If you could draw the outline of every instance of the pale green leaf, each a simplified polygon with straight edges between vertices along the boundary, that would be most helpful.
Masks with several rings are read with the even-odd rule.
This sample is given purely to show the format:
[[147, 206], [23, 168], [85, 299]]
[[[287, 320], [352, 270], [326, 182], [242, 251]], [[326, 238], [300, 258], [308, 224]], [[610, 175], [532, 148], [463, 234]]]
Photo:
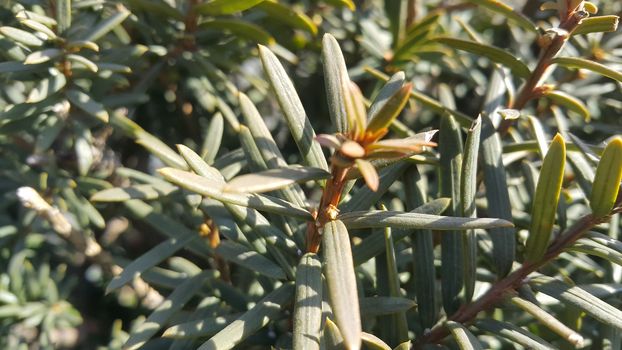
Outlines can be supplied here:
[[515, 10], [501, 1], [497, 0], [467, 0], [470, 2], [502, 15], [504, 19], [514, 22], [523, 28], [536, 34], [539, 34], [537, 26], [530, 20], [524, 15], [520, 12]]
[[339, 219], [348, 227], [352, 229], [365, 228], [376, 228], [389, 227], [409, 229], [453, 230], [482, 229], [486, 229], [496, 227], [513, 227], [512, 223], [502, 219], [486, 218], [469, 218], [441, 216], [408, 212], [371, 210], [371, 211], [350, 212], [339, 215]]
[[224, 186], [223, 191], [234, 193], [261, 193], [283, 188], [295, 183], [300, 183], [313, 180], [326, 179], [330, 177], [331, 174], [322, 169], [309, 167], [297, 166], [289, 166], [291, 167], [273, 169], [239, 176], [232, 179]]
[[306, 210], [286, 201], [277, 198], [255, 194], [238, 194], [222, 192], [222, 185], [210, 179], [182, 170], [171, 168], [164, 168], [159, 170], [160, 174], [170, 181], [189, 190], [220, 201], [238, 205], [280, 214], [287, 216], [291, 216], [306, 219], [311, 219], [310, 213]]
[[322, 42], [322, 60], [324, 75], [324, 80], [326, 91], [329, 112], [333, 126], [337, 132], [344, 133], [348, 131], [348, 119], [345, 108], [346, 103], [343, 88], [350, 80], [347, 71], [344, 58], [338, 43], [336, 39], [328, 33], [324, 35]]
[[320, 145], [315, 139], [315, 133], [307, 116], [293, 84], [276, 56], [268, 49], [268, 48], [259, 45], [260, 56], [264, 70], [273, 89], [293, 137], [306, 163], [311, 166], [327, 170], [328, 168], [326, 160], [322, 152]]
[[27, 46], [33, 46], [37, 47], [43, 45], [44, 41], [38, 37], [31, 33], [20, 29], [8, 26], [2, 26], [0, 29], [0, 33], [7, 38], [14, 40], [16, 42], [23, 44]]
[[340, 220], [328, 222], [324, 227], [322, 236], [323, 246], [325, 273], [330, 299], [331, 305], [336, 322], [344, 341], [346, 348], [355, 350], [361, 348], [361, 324], [357, 288], [356, 276], [355, 276], [350, 243], [350, 238], [347, 229]]
[[312, 253], [307, 253], [301, 259], [296, 272], [296, 301], [294, 306], [293, 327], [293, 348], [298, 349], [307, 349], [311, 350], [320, 348], [321, 327], [322, 319], [322, 268], [320, 260], [316, 254]]
[[109, 119], [109, 114], [105, 109], [102, 104], [94, 100], [87, 94], [79, 90], [70, 89], [65, 92], [68, 99], [72, 104], [88, 114], [89, 115], [96, 118], [105, 123], [108, 123]]

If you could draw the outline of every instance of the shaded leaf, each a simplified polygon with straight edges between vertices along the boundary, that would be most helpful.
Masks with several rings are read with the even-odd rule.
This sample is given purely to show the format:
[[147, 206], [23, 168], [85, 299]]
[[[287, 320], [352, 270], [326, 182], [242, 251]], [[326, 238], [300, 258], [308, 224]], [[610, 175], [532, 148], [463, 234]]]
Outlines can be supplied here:
[[317, 27], [310, 18], [303, 13], [292, 9], [273, 0], [265, 0], [257, 5], [256, 8], [266, 13], [272, 19], [283, 23], [298, 29], [306, 30], [313, 35], [316, 35], [318, 30]]
[[105, 35], [123, 22], [131, 13], [130, 11], [126, 9], [123, 5], [117, 3], [116, 8], [116, 12], [107, 18], [98, 23], [89, 31], [81, 37], [81, 40], [94, 42]]
[[207, 341], [198, 348], [200, 350], [222, 350], [231, 349], [248, 337], [266, 325], [274, 318], [280, 315], [294, 297], [295, 287], [294, 283], [286, 283], [281, 286], [270, 293], [249, 310], [240, 317], [228, 325]]
[[514, 22], [523, 28], [536, 34], [539, 34], [537, 26], [523, 14], [513, 9], [509, 6], [502, 2], [497, 0], [467, 0], [470, 2], [502, 15], [505, 18], [509, 20]]
[[[380, 235], [371, 235], [366, 237], [358, 244], [353, 247], [353, 258], [355, 266], [357, 266], [382, 253], [384, 249], [383, 242], [384, 238]], [[435, 215], [439, 215], [449, 207], [451, 201], [447, 198], [439, 198], [419, 206], [412, 211], [414, 213], [419, 213]], [[396, 242], [408, 236], [411, 232], [404, 230], [399, 230], [394, 233], [394, 238]], [[419, 234], [418, 231], [415, 235]]]
[[201, 4], [195, 7], [196, 11], [202, 14], [215, 16], [218, 15], [224, 15], [231, 14], [245, 10], [251, 8], [265, 0], [212, 0]]
[[70, 89], [65, 92], [67, 97], [72, 104], [85, 112], [89, 115], [94, 117], [107, 124], [109, 120], [109, 115], [101, 103], [94, 101], [88, 94], [78, 90]]
[[141, 347], [166, 324], [170, 318], [186, 304], [199, 290], [207, 279], [212, 276], [213, 272], [208, 269], [190, 278], [177, 287], [149, 316], [146, 320], [134, 329], [125, 343], [123, 348], [130, 349], [137, 349]]
[[387, 128], [391, 125], [393, 121], [401, 112], [409, 98], [412, 87], [411, 83], [405, 84], [391, 96], [382, 103], [371, 117], [367, 127], [367, 131], [374, 133]]
[[135, 259], [123, 269], [122, 273], [114, 277], [109, 283], [106, 288], [106, 293], [109, 293], [129, 283], [135, 278], [139, 276], [147, 270], [155, 266], [161, 262], [167, 259], [188, 244], [194, 240], [195, 236], [188, 234], [177, 238], [171, 238], [157, 245], [139, 257]]
[[548, 295], [565, 303], [576, 306], [599, 321], [622, 330], [622, 311], [618, 308], [611, 305], [603, 301], [596, 296], [578, 286], [570, 286], [562, 282], [552, 278], [544, 276], [540, 276], [533, 279], [530, 283], [534, 289]]
[[364, 317], [373, 317], [383, 315], [388, 315], [401, 312], [405, 312], [417, 306], [417, 305], [413, 300], [402, 297], [387, 297], [378, 296], [374, 297], [368, 297], [360, 299], [360, 305], [361, 315]]
[[[228, 31], [238, 36], [251, 40], [256, 43], [266, 45], [273, 45], [275, 41], [274, 37], [268, 32], [261, 27], [252, 23], [243, 20], [233, 19], [213, 19], [201, 23], [199, 28], [206, 29], [213, 29], [219, 32]], [[211, 4], [206, 2], [198, 7], [202, 7]], [[225, 4], [230, 0], [224, 0]], [[252, 0], [261, 2], [262, 0]]]
[[242, 245], [228, 240], [226, 241], [221, 241], [216, 250], [217, 253], [225, 259], [271, 278], [282, 280], [286, 277], [282, 269], [277, 265], [265, 257], [258, 253], [249, 249]]
[[475, 326], [480, 330], [496, 334], [508, 339], [529, 349], [538, 350], [552, 350], [556, 348], [541, 338], [527, 331], [512, 324], [490, 319], [483, 319], [475, 322]]
[[174, 325], [165, 330], [161, 337], [168, 338], [178, 339], [191, 338], [195, 338], [212, 336], [221, 330], [227, 325], [234, 321], [239, 316], [229, 315], [220, 316], [190, 321]]
[[132, 199], [139, 199], [150, 200], [159, 198], [168, 195], [177, 189], [177, 187], [165, 183], [156, 185], [150, 184], [133, 185], [128, 187], [120, 188], [120, 187], [105, 189], [96, 193], [91, 196], [90, 200], [96, 202], [121, 202]]
[[[481, 130], [481, 117], [478, 117], [474, 122], [468, 132], [465, 147], [461, 170], [460, 185], [460, 190], [461, 196], [460, 200], [462, 216], [472, 218], [477, 217], [476, 213], [475, 200], [477, 189], [477, 162], [479, 150]], [[475, 287], [476, 277], [477, 243], [477, 239], [475, 231], [471, 230], [466, 232], [463, 238], [464, 270], [465, 298], [469, 303], [472, 299]]]
[[441, 37], [433, 39], [435, 41], [444, 44], [456, 49], [466, 51], [477, 55], [486, 57], [493, 61], [509, 68], [516, 76], [527, 79], [531, 73], [528, 67], [522, 61], [506, 51], [502, 49], [488, 45], [482, 44], [476, 42], [459, 39], [448, 37]]

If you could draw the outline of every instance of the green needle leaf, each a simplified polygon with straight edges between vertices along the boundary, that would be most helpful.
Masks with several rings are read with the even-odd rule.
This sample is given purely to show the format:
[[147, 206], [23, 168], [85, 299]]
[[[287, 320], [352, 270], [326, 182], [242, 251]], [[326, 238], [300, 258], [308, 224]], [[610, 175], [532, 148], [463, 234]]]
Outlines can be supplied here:
[[227, 15], [232, 14], [246, 10], [264, 1], [265, 0], [212, 0], [195, 7], [195, 11], [205, 15], [210, 15], [214, 16], [221, 15]]
[[568, 68], [572, 68], [585, 69], [612, 79], [622, 82], [622, 72], [612, 69], [607, 66], [595, 61], [582, 58], [574, 57], [556, 57], [551, 62]]
[[271, 320], [283, 312], [294, 295], [295, 287], [293, 283], [285, 283], [262, 299], [252, 308], [246, 312], [239, 318], [231, 323], [199, 347], [198, 350], [224, 350], [231, 349], [263, 327], [267, 325]]
[[390, 227], [408, 229], [454, 230], [483, 229], [498, 227], [513, 227], [512, 223], [502, 219], [484, 218], [468, 218], [440, 216], [410, 212], [390, 211], [373, 210], [369, 211], [364, 211], [352, 212], [339, 215], [339, 219], [348, 227], [352, 229], [367, 228], [377, 228]]
[[564, 138], [558, 133], [552, 142], [544, 159], [540, 173], [532, 206], [532, 219], [529, 232], [529, 236], [526, 243], [526, 262], [537, 262], [546, 252], [553, 229], [557, 207], [562, 185], [565, 164], [566, 150]]
[[348, 119], [345, 108], [346, 102], [345, 88], [349, 83], [350, 79], [348, 75], [343, 54], [336, 39], [332, 35], [328, 33], [324, 35], [322, 42], [322, 60], [327, 99], [329, 112], [333, 126], [338, 133], [346, 133], [348, 130]]
[[242, 194], [226, 193], [222, 191], [223, 185], [213, 180], [185, 171], [173, 168], [163, 168], [158, 171], [166, 179], [179, 186], [199, 194], [215, 199], [219, 201], [279, 214], [310, 220], [312, 219], [311, 214], [306, 210], [286, 201], [277, 198], [255, 194]]
[[71, 89], [66, 91], [66, 95], [69, 100], [72, 104], [85, 112], [89, 115], [96, 118], [105, 123], [108, 123], [109, 119], [109, 114], [105, 109], [102, 104], [94, 100], [87, 94], [83, 92], [78, 90]]
[[505, 18], [516, 23], [523, 28], [536, 34], [538, 34], [538, 27], [530, 20], [526, 16], [515, 10], [509, 6], [500, 1], [496, 0], [467, 0], [470, 2], [502, 15]]
[[549, 91], [544, 94], [546, 97], [550, 99], [557, 104], [565, 107], [574, 112], [578, 114], [588, 123], [590, 119], [590, 113], [586, 105], [582, 101], [571, 95], [561, 91], [553, 90], [554, 91]]
[[276, 56], [265, 46], [259, 45], [260, 58], [271, 85], [283, 112], [289, 128], [300, 151], [308, 165], [323, 169], [328, 170], [328, 166], [319, 144], [315, 139], [315, 133], [311, 125], [293, 84], [287, 75], [283, 67]]
[[618, 136], [608, 143], [598, 164], [590, 198], [590, 204], [593, 214], [598, 217], [603, 217], [609, 215], [616, 201], [620, 187], [620, 183], [622, 179], [622, 137]]
[[354, 270], [349, 234], [344, 224], [339, 219], [328, 223], [324, 226], [322, 235], [325, 264], [325, 272], [331, 305], [337, 325], [340, 331], [347, 349], [358, 350], [361, 346], [361, 325], [356, 278]]
[[317, 255], [313, 253], [307, 253], [302, 258], [298, 266], [296, 273], [296, 300], [293, 319], [293, 348], [298, 349], [307, 349], [312, 350], [320, 348], [320, 343], [322, 316], [322, 269], [321, 262]]
[[330, 173], [322, 169], [309, 167], [297, 166], [291, 166], [287, 168], [272, 169], [260, 172], [242, 175], [231, 179], [223, 188], [224, 192], [239, 193], [261, 193], [283, 188], [295, 183], [299, 183], [314, 180], [326, 179], [330, 177]]
[[459, 323], [451, 321], [447, 321], [445, 325], [450, 331], [456, 342], [461, 350], [478, 350], [483, 349], [482, 345], [478, 340], [466, 327]]
[[476, 42], [448, 37], [440, 37], [433, 40], [435, 41], [444, 44], [456, 49], [469, 52], [478, 55], [486, 57], [495, 62], [510, 68], [515, 75], [522, 78], [527, 79], [531, 73], [528, 67], [522, 61], [506, 51], [502, 49], [488, 45], [482, 44]]

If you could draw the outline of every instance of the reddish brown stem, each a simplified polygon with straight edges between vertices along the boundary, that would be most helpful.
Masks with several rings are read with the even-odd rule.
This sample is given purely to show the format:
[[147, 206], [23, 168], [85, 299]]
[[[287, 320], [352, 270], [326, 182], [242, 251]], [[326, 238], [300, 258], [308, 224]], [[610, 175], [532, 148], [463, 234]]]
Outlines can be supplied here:
[[[526, 82], [521, 89], [513, 105], [508, 107], [519, 110], [524, 109], [528, 102], [541, 96], [540, 85], [542, 79], [547, 70], [551, 65], [552, 60], [560, 51], [572, 32], [580, 23], [584, 16], [581, 12], [573, 12], [558, 28], [564, 30], [569, 34], [560, 34], [556, 36], [552, 40], [541, 53], [536, 67]], [[501, 135], [505, 134], [513, 123], [512, 119], [507, 119], [502, 121], [499, 126], [498, 130]]]
[[[464, 306], [454, 314], [447, 318], [449, 320], [464, 324], [471, 323], [480, 312], [487, 310], [493, 307], [509, 293], [515, 290], [523, 284], [528, 275], [537, 270], [555, 258], [593, 227], [601, 223], [606, 221], [609, 217], [599, 218], [594, 217], [591, 215], [586, 215], [560, 235], [549, 247], [546, 253], [540, 261], [536, 262], [525, 262], [521, 267], [493, 285], [484, 295], [474, 302]], [[436, 344], [449, 335], [448, 329], [441, 325], [436, 327], [430, 332], [426, 334], [415, 343], [415, 348], [420, 349], [426, 344]]]
[[321, 239], [321, 230], [326, 223], [332, 220], [334, 220], [337, 213], [337, 207], [340, 201], [342, 192], [346, 181], [345, 177], [348, 171], [351, 167], [344, 167], [333, 164], [331, 168], [331, 179], [326, 184], [318, 209], [316, 219], [314, 225], [309, 225], [307, 236], [307, 251], [310, 252], [317, 253], [319, 250]]

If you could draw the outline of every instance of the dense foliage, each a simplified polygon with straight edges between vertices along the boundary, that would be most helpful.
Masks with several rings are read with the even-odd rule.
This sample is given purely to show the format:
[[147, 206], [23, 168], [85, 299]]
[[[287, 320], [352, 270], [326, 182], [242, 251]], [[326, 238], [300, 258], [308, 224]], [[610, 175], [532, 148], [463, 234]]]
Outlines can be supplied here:
[[622, 34], [617, 29], [622, 3], [614, 1], [428, 0], [129, 0], [3, 1], [0, 19], [0, 189], [0, 347], [10, 349], [67, 348], [90, 349], [187, 348], [403, 349], [431, 347], [470, 349], [622, 349], [622, 250], [620, 213], [622, 209]]

